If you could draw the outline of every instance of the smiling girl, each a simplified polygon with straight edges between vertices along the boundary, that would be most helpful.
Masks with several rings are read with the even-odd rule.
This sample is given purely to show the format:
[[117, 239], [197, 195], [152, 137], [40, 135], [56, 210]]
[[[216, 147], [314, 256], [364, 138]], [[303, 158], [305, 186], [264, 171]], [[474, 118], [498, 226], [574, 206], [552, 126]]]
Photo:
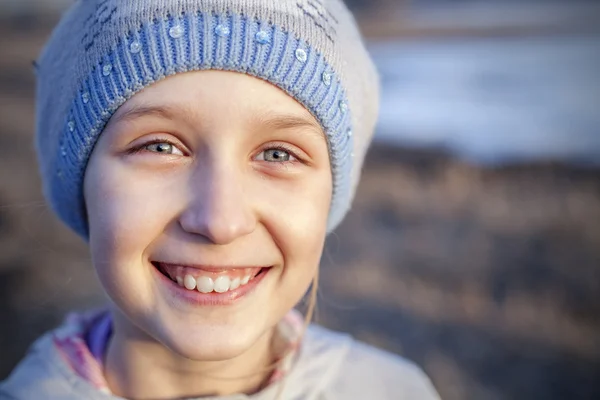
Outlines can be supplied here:
[[[89, 243], [93, 264], [110, 301], [108, 309], [70, 316], [62, 326], [40, 338], [9, 378], [0, 385], [1, 399], [177, 399], [181, 398], [242, 399], [435, 399], [438, 395], [421, 371], [407, 361], [309, 323], [325, 236], [337, 226], [349, 208], [378, 111], [378, 79], [350, 13], [340, 0], [78, 0], [57, 26], [38, 63], [37, 148], [46, 197], [60, 218]], [[305, 318], [293, 309], [311, 286], [310, 307]]]

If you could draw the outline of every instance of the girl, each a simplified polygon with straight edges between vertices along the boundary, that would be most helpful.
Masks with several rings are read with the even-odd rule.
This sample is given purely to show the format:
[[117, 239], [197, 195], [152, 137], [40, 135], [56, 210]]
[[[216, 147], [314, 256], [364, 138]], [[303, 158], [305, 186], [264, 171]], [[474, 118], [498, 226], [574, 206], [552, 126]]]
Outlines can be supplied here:
[[[0, 389], [0, 397], [11, 399], [174, 399], [178, 398], [247, 399], [437, 399], [437, 394], [421, 371], [403, 359], [356, 342], [349, 337], [308, 324], [314, 304], [319, 262], [326, 234], [336, 227], [349, 207], [376, 119], [378, 90], [376, 74], [351, 15], [340, 0], [78, 0], [58, 25], [38, 62], [37, 123], [36, 145], [46, 196], [59, 217], [89, 243], [96, 273], [111, 302], [107, 310], [72, 316], [63, 325], [40, 339]], [[305, 320], [293, 309], [312, 283], [311, 305]]]

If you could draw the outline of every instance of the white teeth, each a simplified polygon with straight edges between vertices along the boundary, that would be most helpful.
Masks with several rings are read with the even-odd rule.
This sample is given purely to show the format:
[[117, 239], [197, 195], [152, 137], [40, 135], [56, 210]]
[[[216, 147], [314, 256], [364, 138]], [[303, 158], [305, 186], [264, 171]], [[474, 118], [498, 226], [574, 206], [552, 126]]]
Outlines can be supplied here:
[[197, 279], [197, 290], [202, 293], [208, 293], [212, 292], [215, 286], [215, 284], [211, 278], [210, 277], [202, 276]]
[[221, 275], [214, 279], [208, 276], [200, 276], [196, 278], [190, 274], [186, 274], [185, 276], [176, 275], [175, 280], [178, 285], [189, 290], [196, 290], [201, 293], [207, 294], [213, 292], [222, 293], [239, 288], [241, 286], [248, 284], [249, 281], [254, 278], [250, 275], [246, 275], [243, 277], [239, 277], [231, 278], [226, 275]]
[[238, 277], [237, 277], [231, 281], [230, 285], [229, 290], [233, 290], [237, 289], [240, 285], [241, 283], [241, 279]]
[[219, 293], [223, 293], [229, 290], [230, 284], [231, 282], [229, 277], [227, 276], [219, 276], [214, 282], [214, 291], [215, 291]]
[[184, 278], [184, 286], [189, 290], [194, 290], [196, 287], [196, 281], [194, 277], [188, 274], [186, 274]]

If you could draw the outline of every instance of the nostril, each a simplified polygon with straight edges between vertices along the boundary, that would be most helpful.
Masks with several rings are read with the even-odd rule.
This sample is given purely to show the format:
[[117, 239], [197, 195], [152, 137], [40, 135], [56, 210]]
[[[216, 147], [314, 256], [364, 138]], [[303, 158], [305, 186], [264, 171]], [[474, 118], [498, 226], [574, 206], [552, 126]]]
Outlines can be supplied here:
[[251, 210], [247, 208], [247, 205], [242, 196], [232, 193], [220, 196], [217, 195], [225, 190], [214, 190], [218, 193], [211, 193], [212, 198], [204, 198], [196, 200], [188, 205], [178, 219], [179, 224], [185, 232], [203, 236], [212, 243], [221, 245], [230, 243], [241, 237], [245, 236], [253, 232], [256, 227], [257, 219]]

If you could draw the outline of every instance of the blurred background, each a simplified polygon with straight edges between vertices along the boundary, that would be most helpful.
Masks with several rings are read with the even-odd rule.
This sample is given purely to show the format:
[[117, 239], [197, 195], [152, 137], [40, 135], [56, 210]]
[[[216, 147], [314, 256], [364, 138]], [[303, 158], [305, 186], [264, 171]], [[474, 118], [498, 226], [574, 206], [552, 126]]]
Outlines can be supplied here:
[[[329, 237], [323, 259], [317, 321], [413, 360], [425, 370], [444, 399], [600, 399], [600, 1], [417, 0], [348, 0], [361, 26], [381, 73], [383, 85], [382, 110], [375, 142], [369, 152], [354, 207], [344, 223]], [[34, 121], [34, 77], [31, 64], [69, 0], [0, 0], [0, 380], [5, 378], [35, 338], [60, 322], [66, 312], [100, 305], [105, 301], [94, 274], [85, 245], [55, 219], [42, 200], [32, 141]]]

